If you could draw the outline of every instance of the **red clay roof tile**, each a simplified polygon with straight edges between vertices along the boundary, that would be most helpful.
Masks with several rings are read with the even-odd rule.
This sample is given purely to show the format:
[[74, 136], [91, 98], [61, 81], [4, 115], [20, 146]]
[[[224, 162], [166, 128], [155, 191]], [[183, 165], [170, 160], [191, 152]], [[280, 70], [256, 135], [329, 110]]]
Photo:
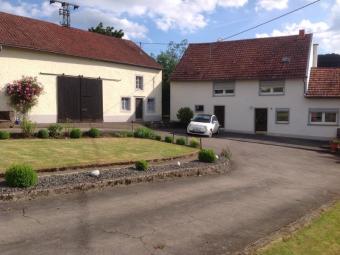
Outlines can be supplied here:
[[[305, 78], [306, 76], [309, 54], [312, 38], [312, 34], [307, 34], [303, 36], [291, 36], [264, 38], [242, 40], [221, 42], [194, 44], [190, 44], [183, 57], [171, 77], [171, 81], [203, 81], [248, 79], [276, 79], [299, 78]], [[286, 61], [282, 61], [285, 57]]]
[[78, 29], [72, 28], [67, 28], [51, 23], [34, 19], [18, 16], [0, 12], [0, 44], [7, 46], [34, 50], [78, 57], [102, 61], [118, 63], [138, 66], [156, 69], [161, 69], [161, 67], [154, 59], [149, 56], [134, 43], [128, 40], [115, 38]]
[[306, 97], [313, 98], [335, 98], [340, 97], [340, 68], [312, 68], [311, 71], [308, 89], [306, 93]]

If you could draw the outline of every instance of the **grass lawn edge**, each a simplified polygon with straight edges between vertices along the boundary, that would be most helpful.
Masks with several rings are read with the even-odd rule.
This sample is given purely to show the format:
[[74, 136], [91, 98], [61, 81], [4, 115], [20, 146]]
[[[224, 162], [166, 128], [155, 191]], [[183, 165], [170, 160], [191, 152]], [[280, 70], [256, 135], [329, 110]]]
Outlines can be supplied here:
[[297, 233], [307, 227], [312, 226], [313, 222], [317, 220], [324, 214], [330, 211], [336, 207], [336, 205], [340, 203], [340, 198], [337, 197], [324, 204], [318, 208], [312, 211], [301, 217], [295, 221], [264, 237], [250, 244], [245, 248], [241, 251], [234, 254], [237, 255], [264, 255], [266, 250], [272, 246], [278, 243], [289, 239], [293, 237], [293, 235]]

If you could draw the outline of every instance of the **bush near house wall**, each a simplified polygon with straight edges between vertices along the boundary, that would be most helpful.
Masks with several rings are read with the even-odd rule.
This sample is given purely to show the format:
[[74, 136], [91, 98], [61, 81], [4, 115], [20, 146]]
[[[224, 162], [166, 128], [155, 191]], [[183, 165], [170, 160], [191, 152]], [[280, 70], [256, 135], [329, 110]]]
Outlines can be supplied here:
[[177, 113], [177, 117], [182, 125], [188, 125], [192, 118], [193, 118], [194, 114], [192, 110], [188, 107], [182, 107], [184, 108], [180, 108]]
[[80, 129], [76, 128], [77, 129], [72, 129], [70, 133], [70, 138], [74, 139], [78, 139], [82, 137], [82, 133]]
[[89, 137], [94, 138], [96, 138], [100, 137], [101, 133], [99, 129], [95, 128], [91, 128], [88, 132]]
[[10, 138], [10, 133], [6, 131], [0, 131], [0, 140], [5, 140]]
[[48, 127], [49, 134], [51, 137], [56, 138], [60, 137], [62, 134], [63, 126], [59, 124], [53, 124]]
[[21, 131], [22, 129], [22, 135], [23, 133], [24, 137], [32, 137], [34, 135], [37, 124], [25, 118], [21, 121], [20, 125]]
[[40, 131], [39, 129], [37, 136], [39, 137], [37, 138], [45, 139], [49, 138], [49, 133], [47, 129], [42, 129]]
[[20, 187], [24, 188], [33, 186], [37, 184], [38, 182], [38, 178], [37, 174], [33, 169], [31, 166], [25, 165], [14, 165], [12, 166], [6, 170], [5, 175], [5, 180], [8, 185], [12, 187]]

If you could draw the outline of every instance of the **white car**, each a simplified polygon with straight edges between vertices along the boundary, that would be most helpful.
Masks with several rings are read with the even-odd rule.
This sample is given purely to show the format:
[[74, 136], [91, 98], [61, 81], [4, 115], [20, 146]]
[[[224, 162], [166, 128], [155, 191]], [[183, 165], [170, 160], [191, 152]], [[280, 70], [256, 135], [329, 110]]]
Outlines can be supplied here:
[[205, 114], [198, 114], [192, 119], [187, 128], [187, 134], [194, 134], [207, 136], [212, 137], [212, 135], [218, 133], [220, 125], [215, 115]]

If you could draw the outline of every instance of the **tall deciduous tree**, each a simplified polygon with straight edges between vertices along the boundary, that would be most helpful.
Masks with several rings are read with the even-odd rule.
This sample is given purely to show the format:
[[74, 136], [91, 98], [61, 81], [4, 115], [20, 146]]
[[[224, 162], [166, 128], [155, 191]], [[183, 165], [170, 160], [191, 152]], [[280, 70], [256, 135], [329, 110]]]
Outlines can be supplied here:
[[104, 27], [102, 22], [101, 22], [96, 26], [98, 27], [92, 27], [88, 29], [88, 31], [97, 33], [114, 37], [118, 38], [122, 38], [124, 35], [124, 33], [122, 29], [118, 30], [115, 30], [114, 27], [109, 27], [111, 26]]
[[180, 43], [170, 42], [166, 50], [161, 52], [160, 54], [155, 57], [156, 61], [163, 67], [162, 92], [162, 102], [163, 116], [169, 116], [170, 112], [170, 77], [176, 66], [179, 62], [185, 51], [188, 45], [187, 40], [182, 40]]

